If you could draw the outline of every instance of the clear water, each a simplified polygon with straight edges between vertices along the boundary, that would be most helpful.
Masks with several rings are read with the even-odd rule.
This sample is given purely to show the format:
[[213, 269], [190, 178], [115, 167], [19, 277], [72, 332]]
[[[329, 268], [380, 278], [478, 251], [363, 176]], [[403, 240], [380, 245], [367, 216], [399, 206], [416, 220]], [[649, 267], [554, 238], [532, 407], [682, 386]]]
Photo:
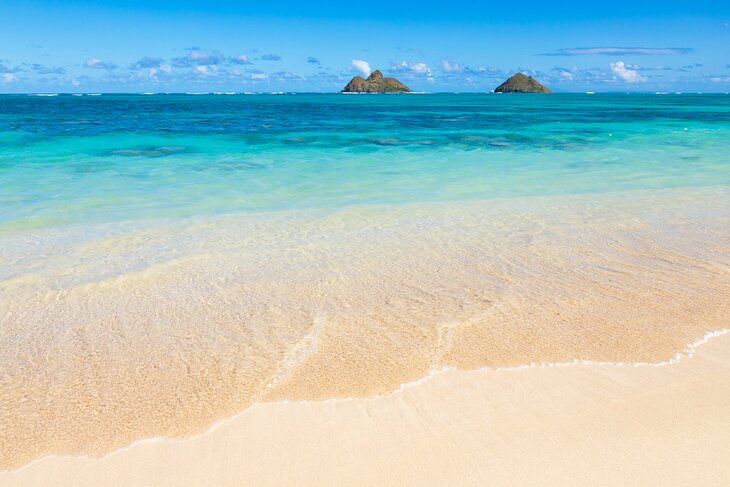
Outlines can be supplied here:
[[730, 221], [730, 95], [461, 95], [365, 96], [293, 95], [202, 95], [0, 96], [0, 469], [16, 468], [46, 454], [103, 454], [142, 438], [195, 434], [259, 401], [364, 396], [383, 394], [447, 366], [468, 369], [578, 360], [613, 362], [662, 362], [709, 331], [730, 328]]
[[82, 223], [189, 216], [239, 211], [343, 206], [374, 203], [400, 203], [612, 191], [631, 189], [730, 184], [730, 95], [560, 94], [548, 96], [477, 94], [436, 94], [405, 96], [349, 96], [333, 94], [291, 94], [287, 95], [124, 95], [39, 97], [24, 95], [0, 95], [0, 231], [36, 228]]

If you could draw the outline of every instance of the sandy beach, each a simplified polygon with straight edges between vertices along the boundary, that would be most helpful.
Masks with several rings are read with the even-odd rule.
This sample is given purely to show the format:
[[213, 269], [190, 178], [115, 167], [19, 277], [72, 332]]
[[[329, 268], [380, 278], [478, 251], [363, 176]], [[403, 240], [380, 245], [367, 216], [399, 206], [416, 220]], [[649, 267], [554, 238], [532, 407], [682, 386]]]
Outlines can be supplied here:
[[[348, 422], [324, 410], [349, 405], [316, 401], [359, 397], [371, 405], [402, 401], [416, 393], [415, 404], [383, 413], [382, 432], [362, 441], [384, 440], [397, 417], [418, 424], [418, 411], [441, 407], [458, 397], [466, 423], [444, 426], [444, 432], [468, 431], [493, 400], [492, 381], [503, 377], [507, 404], [527, 401], [561, 409], [546, 389], [544, 398], [508, 397], [521, 387], [511, 381], [521, 373], [474, 373], [449, 372], [397, 396], [369, 402], [442, 369], [470, 370], [583, 360], [599, 362], [664, 362], [711, 331], [730, 327], [727, 297], [730, 290], [726, 188], [709, 188], [389, 207], [362, 207], [336, 211], [208, 218], [169, 225], [105, 227], [81, 234], [50, 231], [27, 238], [5, 237], [6, 271], [17, 275], [3, 283], [0, 313], [6, 317], [0, 336], [4, 343], [0, 469], [14, 470], [48, 454], [102, 456], [145, 438], [193, 438], [218, 422], [252, 408], [242, 418], [280, 414], [289, 418], [255, 420], [269, 431], [283, 432], [266, 441], [305, 442], [315, 451], [321, 442], [302, 434], [286, 434], [301, 409], [312, 408], [312, 419], [301, 418], [301, 426], [331, 436], [324, 426]], [[523, 373], [543, 386], [556, 374], [554, 387], [567, 387], [579, 399], [585, 392], [614, 402], [613, 382], [593, 385], [583, 372], [595, 368], [579, 366], [574, 372], [537, 370]], [[549, 409], [533, 413], [519, 405], [517, 413], [549, 424], [559, 419]], [[643, 372], [620, 368], [633, 392], [642, 391]], [[506, 423], [499, 433], [484, 431], [480, 441], [502, 442], [516, 426]], [[422, 432], [430, 438], [440, 421], [455, 421], [455, 413], [444, 411]], [[484, 394], [460, 397], [461, 390], [482, 387]], [[296, 405], [263, 405], [283, 401], [315, 401]], [[216, 458], [229, 450], [222, 443], [211, 452]], [[365, 458], [372, 445], [350, 453]], [[298, 461], [283, 449], [279, 460]], [[485, 454], [491, 450], [473, 445], [468, 450]], [[673, 377], [672, 365], [660, 377]], [[253, 449], [264, 440], [247, 440]]]
[[724, 486], [730, 482], [730, 361], [730, 334], [723, 334], [685, 351], [677, 360], [661, 365], [572, 364], [549, 367], [535, 366], [509, 370], [445, 371], [383, 397], [309, 402], [261, 403], [199, 436], [181, 440], [146, 440], [99, 459], [87, 457], [46, 457], [19, 470], [0, 474], [0, 485], [25, 486], [59, 486], [331, 485], [423, 485], [670, 486]]
[[[534, 132], [508, 141], [452, 130], [413, 134], [401, 125], [402, 139], [343, 141], [338, 125], [305, 151], [306, 140], [283, 140], [277, 145], [236, 132], [222, 142], [212, 135], [143, 146], [132, 126], [154, 112], [156, 121], [200, 130], [198, 123], [164, 115], [170, 106], [195, 114], [186, 96], [134, 101], [98, 97], [119, 111], [136, 107], [130, 119], [116, 122], [101, 105], [76, 106], [128, 136], [92, 138], [75, 124], [62, 152], [51, 139], [15, 136], [17, 144], [33, 146], [33, 164], [6, 151], [15, 187], [0, 211], [0, 485], [727, 485], [728, 469], [730, 339], [715, 332], [730, 329], [730, 191], [723, 158], [727, 140], [717, 122], [724, 106], [712, 98], [682, 97], [683, 106], [666, 109], [666, 100], [620, 96], [626, 112], [605, 111], [613, 95], [592, 103], [587, 96], [564, 96], [578, 112], [545, 125], [563, 98], [546, 98]], [[295, 113], [302, 131], [313, 125], [309, 114], [325, 117], [315, 95], [266, 98], [258, 111], [242, 100], [221, 102], [213, 95], [201, 97], [257, 132], [269, 113]], [[527, 98], [508, 103], [481, 96], [440, 95], [429, 98], [402, 97], [416, 126], [428, 106], [441, 121], [456, 103], [478, 120], [489, 105], [521, 116]], [[352, 110], [367, 109], [339, 96], [329, 105], [347, 125]], [[11, 100], [20, 110], [35, 109], [39, 134], [50, 127], [39, 108]], [[636, 111], [663, 115], [656, 123], [635, 125]], [[608, 136], [592, 125], [609, 114], [616, 119]], [[66, 120], [63, 104], [77, 102], [59, 96], [58, 119]], [[572, 128], [593, 120], [579, 135]], [[700, 118], [688, 128], [683, 118]]]

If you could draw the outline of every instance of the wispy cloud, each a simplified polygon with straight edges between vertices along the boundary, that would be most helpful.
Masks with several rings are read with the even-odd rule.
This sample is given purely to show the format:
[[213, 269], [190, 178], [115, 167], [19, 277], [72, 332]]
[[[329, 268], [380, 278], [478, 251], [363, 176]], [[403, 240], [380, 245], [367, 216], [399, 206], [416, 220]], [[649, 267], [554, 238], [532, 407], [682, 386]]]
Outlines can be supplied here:
[[135, 69], [156, 68], [160, 67], [164, 63], [164, 59], [157, 57], [151, 57], [145, 56], [130, 65], [130, 69]]
[[7, 83], [11, 83], [17, 80], [17, 79], [14, 74], [6, 72], [2, 74], [2, 78], [3, 82]]
[[372, 70], [369, 63], [364, 60], [359, 60], [355, 59], [357, 60], [352, 60], [351, 64], [352, 68], [356, 69], [358, 71], [364, 76], [368, 77]]
[[188, 54], [184, 56], [175, 58], [173, 60], [173, 65], [176, 67], [187, 67], [210, 66], [214, 66], [223, 63], [225, 60], [225, 56], [221, 53], [217, 51], [205, 52], [198, 49], [190, 48]]
[[574, 77], [573, 72], [573, 70], [567, 68], [561, 67], [554, 67], [553, 70], [554, 71], [558, 74], [559, 78], [563, 80], [573, 81]]
[[0, 73], [12, 73], [17, 72], [18, 69], [16, 68], [11, 69], [6, 66], [2, 64], [0, 64]]
[[286, 71], [280, 71], [271, 74], [271, 78], [278, 81], [290, 81], [288, 80], [297, 81], [303, 81], [306, 79], [303, 75]]
[[229, 62], [233, 64], [240, 65], [248, 65], [252, 64], [248, 56], [244, 54], [240, 54], [240, 55], [233, 57], [229, 58]]
[[642, 82], [647, 79], [637, 71], [628, 66], [622, 61], [619, 61], [614, 63], [610, 63], [610, 67], [614, 74], [623, 80], [629, 83], [635, 83]]
[[62, 75], [66, 74], [66, 69], [62, 67], [56, 66], [51, 66], [35, 63], [31, 64], [27, 64], [28, 67], [35, 72], [42, 75], [47, 75], [51, 74]]
[[547, 56], [570, 56], [593, 55], [680, 55], [692, 53], [694, 50], [691, 48], [658, 48], [636, 47], [577, 47], [575, 48], [566, 48], [551, 52], [540, 54]]
[[464, 69], [461, 65], [457, 63], [453, 63], [443, 58], [440, 62], [440, 67], [443, 72], [448, 73], [460, 73], [464, 71]]
[[321, 64], [318, 58], [310, 56], [309, 55], [306, 62], [310, 64], [313, 64], [318, 66], [321, 65]]
[[431, 76], [431, 70], [427, 64], [423, 63], [410, 63], [406, 61], [401, 61], [401, 62], [391, 67], [392, 71], [399, 73], [406, 73]]
[[256, 69], [251, 69], [253, 70], [248, 70], [246, 71], [251, 80], [263, 80], [268, 79], [268, 75], [263, 72], [263, 71]]
[[451, 79], [464, 79], [488, 77], [500, 74], [503, 74], [503, 71], [496, 68], [478, 66], [474, 67], [460, 64], [446, 59], [442, 59], [439, 64], [439, 68], [443, 74]]
[[117, 67], [114, 63], [96, 58], [89, 58], [84, 62], [84, 67], [92, 69], [111, 70], [115, 69]]
[[261, 60], [266, 61], [279, 61], [283, 58], [280, 55], [276, 54], [265, 54], [260, 57]]
[[173, 75], [173, 71], [172, 67], [168, 64], [161, 64], [157, 67], [153, 67], [149, 68], [147, 73], [149, 77], [154, 80], [158, 80], [161, 78], [169, 78]]
[[690, 64], [682, 66], [678, 69], [678, 71], [687, 72], [704, 67], [704, 65], [699, 63], [692, 63], [694, 64]]
[[193, 72], [198, 75], [202, 76], [206, 76], [212, 73], [210, 72], [213, 71], [213, 67], [207, 65], [199, 65], [194, 68]]

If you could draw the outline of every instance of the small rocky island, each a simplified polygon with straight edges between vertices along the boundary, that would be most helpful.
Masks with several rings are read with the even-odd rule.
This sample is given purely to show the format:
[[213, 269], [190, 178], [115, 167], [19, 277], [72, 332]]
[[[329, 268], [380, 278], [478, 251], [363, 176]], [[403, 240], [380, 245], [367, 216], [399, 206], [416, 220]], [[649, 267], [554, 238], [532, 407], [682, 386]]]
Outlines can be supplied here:
[[530, 76], [527, 76], [522, 73], [517, 73], [496, 88], [495, 88], [494, 92], [499, 93], [554, 93], [551, 89], [547, 88]]
[[391, 77], [384, 77], [381, 71], [376, 70], [366, 79], [360, 76], [354, 77], [345, 87], [341, 93], [403, 93], [413, 91], [395, 78]]

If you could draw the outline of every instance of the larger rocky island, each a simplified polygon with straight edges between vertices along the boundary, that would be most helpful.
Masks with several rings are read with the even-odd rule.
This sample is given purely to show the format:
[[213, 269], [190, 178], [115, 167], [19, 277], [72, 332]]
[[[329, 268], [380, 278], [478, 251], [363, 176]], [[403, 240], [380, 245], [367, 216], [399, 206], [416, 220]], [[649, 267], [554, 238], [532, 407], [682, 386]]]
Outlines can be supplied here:
[[376, 70], [366, 79], [360, 76], [354, 77], [345, 87], [341, 93], [405, 93], [413, 91], [395, 78], [391, 77], [384, 77], [381, 71]]
[[522, 73], [517, 73], [496, 88], [495, 88], [494, 92], [499, 93], [553, 93], [552, 90], [544, 86], [530, 76], [527, 76]]

